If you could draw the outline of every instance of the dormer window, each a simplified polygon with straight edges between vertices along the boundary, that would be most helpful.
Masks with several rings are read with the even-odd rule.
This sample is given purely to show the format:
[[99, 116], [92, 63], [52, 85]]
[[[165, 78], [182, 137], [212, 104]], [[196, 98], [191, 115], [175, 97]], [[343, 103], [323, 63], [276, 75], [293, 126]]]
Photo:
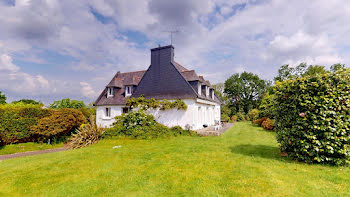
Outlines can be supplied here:
[[133, 86], [125, 86], [125, 96], [127, 97], [132, 95], [133, 91]]
[[107, 97], [113, 97], [114, 96], [113, 89], [112, 87], [107, 87]]

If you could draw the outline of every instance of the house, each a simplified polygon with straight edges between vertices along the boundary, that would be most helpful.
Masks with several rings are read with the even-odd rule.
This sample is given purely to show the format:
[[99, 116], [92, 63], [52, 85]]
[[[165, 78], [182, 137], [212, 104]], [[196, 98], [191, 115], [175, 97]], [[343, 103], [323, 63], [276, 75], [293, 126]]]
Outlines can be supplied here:
[[186, 110], [171, 109], [162, 111], [158, 109], [149, 110], [149, 113], [153, 114], [158, 122], [170, 127], [179, 125], [184, 128], [190, 128], [194, 130], [203, 128], [203, 125], [214, 125], [220, 121], [220, 106], [221, 102], [215, 94], [214, 90], [209, 81], [205, 80], [203, 76], [198, 76], [194, 70], [189, 70], [178, 63], [174, 61], [174, 47], [171, 45], [151, 49], [151, 64], [147, 70], [122, 73], [118, 71], [102, 92], [94, 104], [97, 108], [96, 117], [97, 125], [108, 127], [114, 122], [114, 117], [128, 112], [129, 108], [125, 105], [128, 97], [138, 97], [143, 96], [146, 98], [154, 98], [159, 100], [166, 99], [170, 100], [180, 99], [185, 102], [187, 106]]

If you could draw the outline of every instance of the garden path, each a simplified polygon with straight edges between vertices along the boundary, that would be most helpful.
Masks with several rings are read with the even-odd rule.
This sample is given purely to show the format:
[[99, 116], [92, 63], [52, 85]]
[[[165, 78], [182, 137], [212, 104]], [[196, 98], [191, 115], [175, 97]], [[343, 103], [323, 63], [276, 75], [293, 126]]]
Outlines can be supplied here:
[[23, 152], [11, 154], [5, 155], [0, 155], [0, 160], [5, 160], [15, 158], [27, 156], [34, 155], [44, 154], [48, 153], [57, 152], [68, 150], [68, 148], [66, 147], [60, 147], [62, 148], [57, 148], [44, 150], [34, 151]]

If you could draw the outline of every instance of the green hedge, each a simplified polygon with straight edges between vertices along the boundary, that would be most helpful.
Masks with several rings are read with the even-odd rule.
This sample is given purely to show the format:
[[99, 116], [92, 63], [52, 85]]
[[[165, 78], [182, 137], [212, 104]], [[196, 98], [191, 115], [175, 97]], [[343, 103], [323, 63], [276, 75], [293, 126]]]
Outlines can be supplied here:
[[[54, 126], [61, 128], [64, 132], [68, 132], [64, 128], [71, 125], [65, 124], [70, 120], [62, 121], [59, 124], [57, 121], [58, 118], [57, 113], [66, 114], [68, 113], [61, 113], [68, 110], [70, 114], [74, 117], [80, 116], [78, 124], [81, 122], [86, 122], [85, 118], [81, 112], [77, 110], [63, 109], [56, 110], [50, 109], [44, 109], [39, 105], [18, 105], [6, 104], [4, 105], [0, 105], [0, 144], [4, 145], [5, 144], [33, 141], [40, 140], [38, 139], [45, 140], [50, 139], [51, 135], [44, 136], [38, 133], [38, 123], [42, 122], [49, 117], [51, 117], [56, 114], [54, 118], [56, 120], [51, 119], [46, 122], [46, 126], [40, 128], [48, 132], [50, 127]], [[58, 130], [50, 130], [54, 133]], [[71, 128], [73, 128], [77, 125], [75, 125]], [[44, 124], [40, 124], [43, 126]]]
[[350, 124], [350, 70], [344, 70], [336, 73], [329, 73], [312, 77], [298, 78], [294, 80], [287, 80], [281, 83], [277, 83], [275, 89], [275, 113], [275, 129], [277, 132], [277, 139], [280, 144], [282, 152], [286, 152], [292, 158], [309, 163], [317, 163], [337, 165], [349, 164]]

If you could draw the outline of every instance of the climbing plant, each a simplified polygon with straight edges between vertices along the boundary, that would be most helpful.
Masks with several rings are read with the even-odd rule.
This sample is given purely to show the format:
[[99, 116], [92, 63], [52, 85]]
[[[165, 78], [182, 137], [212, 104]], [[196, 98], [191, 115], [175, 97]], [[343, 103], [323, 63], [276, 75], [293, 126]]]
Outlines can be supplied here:
[[175, 109], [175, 108], [179, 110], [186, 110], [187, 108], [187, 106], [182, 100], [178, 99], [174, 100], [176, 101], [170, 101], [166, 99], [162, 100], [157, 100], [153, 98], [149, 99], [147, 99], [143, 96], [136, 98], [128, 98], [125, 105], [131, 108], [139, 108], [144, 110], [151, 109], [155, 109], [160, 108], [158, 109], [165, 111], [163, 110]]

